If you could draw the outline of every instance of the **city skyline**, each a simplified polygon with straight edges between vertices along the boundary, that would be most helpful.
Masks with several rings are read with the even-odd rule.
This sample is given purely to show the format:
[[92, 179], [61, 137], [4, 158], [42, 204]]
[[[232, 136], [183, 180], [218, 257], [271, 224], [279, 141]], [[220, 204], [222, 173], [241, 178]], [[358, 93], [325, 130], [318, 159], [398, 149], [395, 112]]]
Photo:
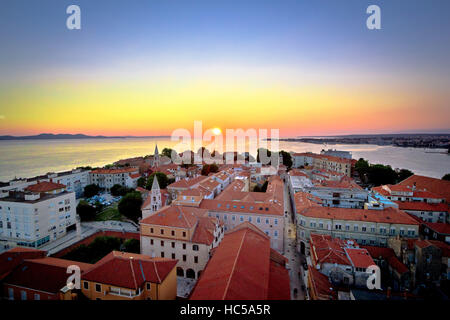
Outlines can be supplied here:
[[81, 11], [82, 30], [68, 30], [65, 25], [67, 2], [43, 1], [36, 3], [16, 1], [2, 1], [0, 13], [2, 50], [0, 54], [0, 135], [32, 135], [46, 132], [111, 136], [124, 135], [170, 135], [175, 128], [192, 129], [194, 120], [202, 120], [205, 128], [279, 128], [281, 137], [418, 132], [448, 132], [450, 73], [448, 69], [450, 52], [448, 33], [436, 31], [449, 29], [450, 23], [446, 17], [450, 4], [444, 1], [435, 1], [436, 7], [422, 2], [377, 1], [382, 13], [382, 30], [366, 29], [366, 8], [374, 1], [347, 1], [343, 4], [332, 1], [303, 2], [285, 1], [279, 3], [259, 1], [257, 7], [251, 2], [209, 2], [179, 3], [175, 1], [144, 3], [136, 1], [127, 2], [126, 7], [117, 3], [78, 1]]

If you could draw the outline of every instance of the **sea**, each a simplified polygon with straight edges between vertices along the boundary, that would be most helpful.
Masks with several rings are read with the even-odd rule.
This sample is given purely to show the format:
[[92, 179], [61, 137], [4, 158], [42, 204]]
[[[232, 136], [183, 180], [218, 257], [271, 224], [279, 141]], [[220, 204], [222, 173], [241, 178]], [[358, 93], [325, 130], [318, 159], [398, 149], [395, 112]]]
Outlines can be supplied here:
[[[172, 148], [179, 152], [191, 149], [186, 144], [182, 144], [178, 141], [173, 141], [169, 138], [112, 138], [44, 140], [6, 140], [0, 141], [0, 181], [6, 182], [14, 178], [27, 178], [52, 172], [66, 171], [81, 166], [90, 166], [95, 167], [109, 164], [121, 159], [153, 154], [156, 143], [160, 152], [166, 147]], [[354, 159], [366, 158], [370, 163], [391, 165], [394, 169], [399, 168], [409, 169], [416, 174], [439, 178], [450, 172], [450, 155], [443, 149], [406, 148], [390, 146], [366, 145], [362, 144], [354, 145], [313, 144], [309, 143], [280, 141], [279, 146], [280, 150], [299, 152], [311, 152], [318, 153], [323, 149], [333, 149], [350, 151]]]

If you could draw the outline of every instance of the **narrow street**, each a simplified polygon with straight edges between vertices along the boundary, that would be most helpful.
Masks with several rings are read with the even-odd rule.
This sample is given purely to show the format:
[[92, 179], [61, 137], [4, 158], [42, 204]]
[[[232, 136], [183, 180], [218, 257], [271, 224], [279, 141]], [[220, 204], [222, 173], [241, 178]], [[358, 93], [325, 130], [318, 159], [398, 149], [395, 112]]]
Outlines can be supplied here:
[[[294, 222], [292, 220], [292, 207], [290, 201], [289, 191], [287, 183], [284, 183], [285, 190], [284, 195], [285, 217], [284, 215], [285, 223], [284, 241], [285, 253], [285, 257], [289, 259], [288, 266], [290, 278], [291, 294], [291, 300], [305, 300], [305, 293], [302, 288], [306, 288], [303, 278], [303, 269], [301, 266], [301, 259], [300, 255], [297, 251], [296, 246], [296, 230]], [[295, 296], [294, 291], [297, 288], [297, 293]]]

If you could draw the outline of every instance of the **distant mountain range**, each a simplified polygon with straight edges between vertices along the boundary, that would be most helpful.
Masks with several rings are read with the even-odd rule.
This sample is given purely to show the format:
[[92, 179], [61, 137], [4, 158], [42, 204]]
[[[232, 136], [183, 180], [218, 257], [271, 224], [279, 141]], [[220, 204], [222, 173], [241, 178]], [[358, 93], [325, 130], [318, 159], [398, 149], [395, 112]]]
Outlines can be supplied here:
[[44, 133], [42, 134], [26, 136], [16, 136], [6, 135], [0, 136], [0, 140], [34, 140], [57, 139], [102, 139], [123, 138], [167, 138], [171, 136], [103, 136], [99, 135], [95, 136], [91, 136], [83, 134], [56, 134]]

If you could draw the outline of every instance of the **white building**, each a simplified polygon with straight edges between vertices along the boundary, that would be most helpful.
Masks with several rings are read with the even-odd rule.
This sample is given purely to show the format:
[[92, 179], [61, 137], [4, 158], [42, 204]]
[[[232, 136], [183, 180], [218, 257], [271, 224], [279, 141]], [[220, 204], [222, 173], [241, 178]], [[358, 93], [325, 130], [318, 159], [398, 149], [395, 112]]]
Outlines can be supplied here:
[[130, 175], [132, 179], [136, 179], [136, 175], [139, 173], [139, 168], [131, 167], [126, 168], [106, 169], [97, 169], [90, 172], [90, 183], [95, 184], [104, 189], [108, 191], [116, 184], [126, 187], [133, 187], [132, 182], [135, 180], [130, 180]]
[[51, 181], [56, 183], [65, 184], [67, 192], [75, 192], [77, 197], [81, 196], [84, 190], [84, 187], [90, 183], [89, 174], [91, 170], [74, 169], [69, 171], [54, 173], [48, 173], [44, 175], [26, 179], [14, 179], [10, 181], [6, 186], [0, 187], [0, 191], [7, 190], [11, 190], [22, 191], [29, 186], [36, 184], [43, 181]]
[[21, 246], [37, 248], [46, 243], [57, 239], [65, 235], [68, 230], [75, 229], [76, 223], [76, 206], [75, 193], [66, 191], [65, 186], [51, 182], [40, 182], [29, 187], [24, 191], [5, 191], [0, 194], [0, 241], [2, 245], [8, 247]]

